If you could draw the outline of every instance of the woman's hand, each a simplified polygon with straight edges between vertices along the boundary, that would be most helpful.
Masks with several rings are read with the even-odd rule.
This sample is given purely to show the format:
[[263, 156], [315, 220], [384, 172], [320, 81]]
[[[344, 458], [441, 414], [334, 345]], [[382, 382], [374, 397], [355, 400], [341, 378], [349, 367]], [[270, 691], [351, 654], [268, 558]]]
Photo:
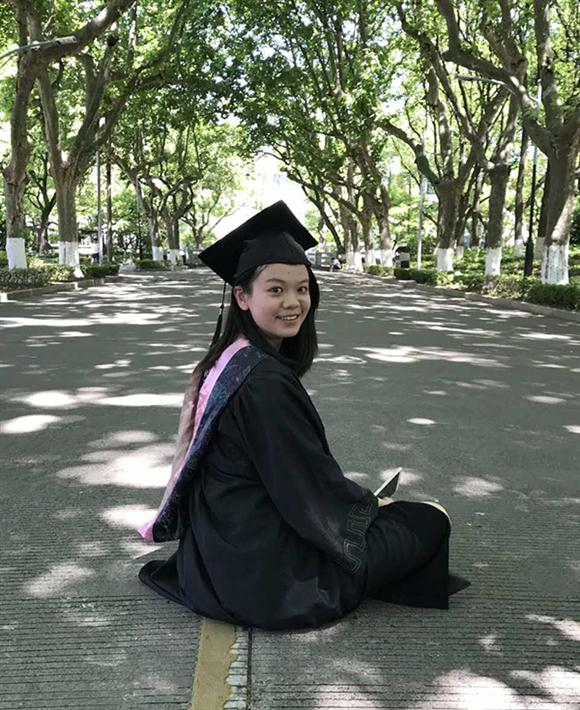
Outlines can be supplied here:
[[393, 499], [386, 497], [381, 497], [383, 498], [378, 498], [378, 507], [382, 507], [390, 504], [394, 502]]

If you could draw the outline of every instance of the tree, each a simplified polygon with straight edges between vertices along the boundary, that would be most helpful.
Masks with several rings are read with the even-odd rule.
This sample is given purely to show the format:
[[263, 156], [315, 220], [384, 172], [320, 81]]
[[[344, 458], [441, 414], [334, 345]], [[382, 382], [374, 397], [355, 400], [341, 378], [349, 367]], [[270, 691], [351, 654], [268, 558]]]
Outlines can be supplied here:
[[377, 221], [384, 259], [388, 261], [391, 255], [389, 216], [390, 199], [386, 187], [382, 160], [387, 136], [378, 128], [376, 118], [389, 86], [390, 65], [386, 61], [394, 35], [390, 30], [382, 3], [366, 0], [363, 3], [289, 2], [282, 13], [276, 5], [232, 2], [230, 24], [225, 28], [237, 60], [229, 73], [233, 110], [250, 133], [254, 149], [264, 148], [281, 160], [288, 175], [300, 184], [320, 211], [321, 219], [340, 240], [331, 219], [338, 216], [348, 260], [355, 264], [359, 232], [368, 250], [373, 249], [372, 223]]
[[[557, 3], [541, 0], [526, 3], [521, 0], [500, 0], [497, 6], [485, 3], [470, 7], [473, 14], [466, 21], [476, 22], [481, 28], [485, 43], [484, 47], [463, 40], [460, 6], [452, 0], [436, 0], [438, 8], [446, 23], [448, 50], [442, 54], [444, 58], [488, 78], [502, 83], [516, 100], [522, 113], [524, 125], [530, 138], [548, 158], [550, 179], [547, 193], [545, 248], [542, 263], [542, 278], [549, 283], [568, 283], [568, 243], [573, 212], [575, 179], [580, 143], [580, 64], [578, 60], [579, 35], [577, 5], [573, 0], [561, 0]], [[535, 70], [541, 84], [541, 107], [536, 103], [530, 90], [530, 74]]]
[[[135, 6], [125, 22], [119, 24], [117, 32], [108, 36], [104, 48], [93, 47], [94, 53], [88, 51], [78, 54], [77, 59], [84, 73], [84, 80], [80, 89], [84, 107], [78, 129], [69, 130], [68, 135], [62, 135], [64, 124], [59, 118], [57, 99], [58, 81], [52, 81], [46, 68], [39, 73], [39, 88], [43, 109], [46, 135], [52, 173], [56, 188], [60, 236], [59, 247], [61, 263], [78, 266], [78, 240], [76, 206], [76, 193], [78, 184], [89, 168], [96, 152], [108, 144], [116, 124], [129, 99], [133, 94], [150, 90], [167, 80], [162, 71], [183, 25], [183, 17], [190, 0], [181, 0], [175, 4], [170, 30], [160, 46], [151, 52], [138, 48], [137, 39], [140, 27], [140, 17]], [[152, 15], [158, 23], [161, 17], [168, 21], [166, 4]], [[42, 38], [37, 17], [33, 23], [35, 40]], [[64, 146], [69, 147], [65, 154]]]
[[67, 34], [71, 41], [63, 42], [60, 34], [44, 44], [38, 44], [40, 21], [39, 11], [43, 9], [26, 0], [10, 0], [18, 33], [19, 48], [29, 47], [18, 52], [18, 63], [11, 112], [11, 154], [9, 163], [3, 167], [6, 213], [6, 246], [10, 268], [26, 268], [25, 244], [24, 195], [26, 180], [26, 170], [30, 154], [28, 139], [28, 117], [30, 97], [37, 79], [52, 63], [81, 52], [120, 18], [123, 13], [136, 0], [110, 0], [104, 8]]

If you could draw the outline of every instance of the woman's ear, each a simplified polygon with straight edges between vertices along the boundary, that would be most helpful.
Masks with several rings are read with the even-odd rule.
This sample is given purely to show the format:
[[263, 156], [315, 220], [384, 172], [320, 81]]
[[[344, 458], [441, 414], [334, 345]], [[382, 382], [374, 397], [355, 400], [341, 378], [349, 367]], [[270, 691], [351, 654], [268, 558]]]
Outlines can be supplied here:
[[240, 309], [246, 311], [249, 307], [247, 303], [246, 294], [241, 286], [237, 285], [239, 286], [234, 286], [233, 291], [234, 296]]

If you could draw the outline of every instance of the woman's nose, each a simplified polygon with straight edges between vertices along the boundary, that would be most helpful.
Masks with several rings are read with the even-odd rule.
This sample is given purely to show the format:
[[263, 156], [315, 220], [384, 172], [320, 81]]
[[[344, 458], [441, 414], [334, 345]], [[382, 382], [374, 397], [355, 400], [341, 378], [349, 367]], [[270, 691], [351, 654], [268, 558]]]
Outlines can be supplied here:
[[297, 295], [298, 294], [286, 293], [283, 304], [285, 308], [289, 308], [294, 307], [300, 304], [300, 301]]

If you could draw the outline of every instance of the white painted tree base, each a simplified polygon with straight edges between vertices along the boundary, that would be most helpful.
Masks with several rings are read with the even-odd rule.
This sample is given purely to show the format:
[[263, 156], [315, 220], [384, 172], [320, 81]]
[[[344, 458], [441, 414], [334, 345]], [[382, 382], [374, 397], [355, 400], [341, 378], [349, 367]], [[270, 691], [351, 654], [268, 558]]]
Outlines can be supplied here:
[[9, 270], [18, 269], [27, 269], [27, 263], [25, 245], [25, 238], [19, 238], [9, 237], [6, 241], [6, 249], [8, 260], [8, 266]]
[[373, 249], [367, 251], [366, 260], [366, 265], [368, 266], [372, 265], [376, 265], [378, 256], [377, 252]]
[[69, 266], [74, 268], [74, 274], [76, 278], [81, 278], [83, 274], [80, 268], [79, 252], [78, 247], [78, 242], [67, 242], [59, 241], [59, 265]]
[[386, 249], [382, 249], [380, 252], [380, 257], [381, 265], [392, 268], [393, 266], [393, 259], [392, 250]]
[[465, 247], [462, 245], [457, 245], [455, 248], [455, 255], [456, 259], [460, 260], [464, 258], [464, 251]]
[[347, 252], [346, 256], [347, 262], [347, 267], [353, 270], [358, 271], [363, 271], [362, 260], [362, 255], [358, 252]]
[[173, 267], [183, 263], [182, 262], [180, 251], [177, 249], [170, 249], [168, 253], [168, 259]]
[[154, 261], [161, 262], [163, 261], [163, 250], [162, 248], [157, 246], [153, 246], [152, 249], [152, 256]]
[[542, 261], [544, 257], [545, 245], [544, 247], [545, 239], [543, 238], [537, 238], [534, 256], [535, 259]]
[[524, 255], [525, 251], [525, 244], [523, 240], [517, 240], [514, 245], [514, 255], [518, 257], [522, 257]]
[[568, 244], [564, 245], [558, 244], [551, 244], [544, 252], [541, 268], [541, 272], [542, 282], [548, 284], [565, 285], [569, 284], [568, 265], [569, 249]]
[[496, 248], [490, 248], [486, 249], [485, 276], [497, 276], [501, 274], [501, 269], [502, 247], [498, 247]]
[[437, 248], [437, 272], [446, 272], [453, 271], [453, 258], [454, 250], [452, 246], [448, 248]]

